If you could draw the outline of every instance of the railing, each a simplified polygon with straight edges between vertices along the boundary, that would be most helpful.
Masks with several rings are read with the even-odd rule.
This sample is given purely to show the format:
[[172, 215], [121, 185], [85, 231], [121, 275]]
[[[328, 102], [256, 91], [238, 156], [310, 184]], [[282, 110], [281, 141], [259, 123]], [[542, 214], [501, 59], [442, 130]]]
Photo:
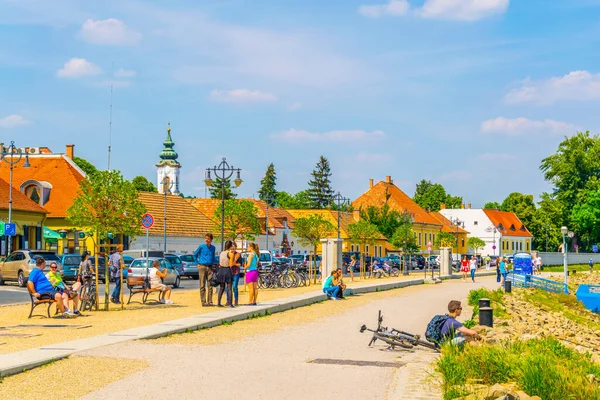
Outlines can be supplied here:
[[507, 276], [507, 280], [512, 282], [512, 286], [518, 287], [529, 288], [534, 288], [543, 290], [554, 293], [561, 294], [568, 294], [568, 287], [566, 284], [552, 280], [542, 278], [530, 275], [525, 275], [512, 273]]

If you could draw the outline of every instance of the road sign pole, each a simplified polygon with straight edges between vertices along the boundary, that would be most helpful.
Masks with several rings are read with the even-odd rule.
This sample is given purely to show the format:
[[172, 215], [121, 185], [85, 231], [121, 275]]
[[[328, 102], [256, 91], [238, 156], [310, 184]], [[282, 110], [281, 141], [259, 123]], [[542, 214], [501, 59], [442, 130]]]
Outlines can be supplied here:
[[148, 266], [149, 258], [149, 230], [147, 227], [146, 232], [146, 279], [148, 279], [148, 275], [149, 265]]

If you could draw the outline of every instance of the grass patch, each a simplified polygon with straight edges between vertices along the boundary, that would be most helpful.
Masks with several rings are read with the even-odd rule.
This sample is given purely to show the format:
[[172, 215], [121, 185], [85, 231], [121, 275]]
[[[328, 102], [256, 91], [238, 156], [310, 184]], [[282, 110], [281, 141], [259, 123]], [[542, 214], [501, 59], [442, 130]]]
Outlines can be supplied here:
[[547, 311], [559, 312], [570, 320], [576, 323], [596, 329], [600, 329], [600, 317], [586, 309], [582, 303], [578, 301], [575, 295], [569, 294], [557, 294], [536, 289], [523, 291], [523, 298], [527, 301], [537, 306], [543, 306]]
[[[579, 272], [585, 271], [589, 271], [589, 265], [587, 264], [578, 264], [574, 265], [568, 265], [568, 270], [570, 271], [575, 270]], [[560, 265], [556, 266], [543, 266], [543, 271], [546, 272], [562, 272], [564, 271], [564, 267], [563, 265]], [[595, 265], [594, 267], [594, 271], [600, 271], [600, 265]]]
[[543, 399], [564, 399], [577, 400], [600, 399], [600, 388], [586, 379], [588, 374], [600, 375], [600, 366], [592, 363], [590, 354], [582, 354], [568, 348], [552, 338], [501, 343], [496, 345], [472, 346], [468, 345], [463, 348], [448, 345], [443, 347], [441, 357], [437, 360], [436, 368], [443, 378], [442, 388], [445, 400], [449, 400], [468, 394], [468, 382], [475, 380], [489, 386], [498, 383], [517, 382], [519, 388], [532, 396], [538, 395]]
[[473, 306], [473, 315], [471, 319], [475, 320], [478, 315], [479, 311], [479, 300], [483, 298], [490, 299], [493, 310], [493, 315], [496, 317], [504, 318], [508, 316], [504, 303], [503, 298], [505, 294], [501, 288], [492, 291], [485, 288], [478, 289], [469, 291], [468, 301], [468, 305]]

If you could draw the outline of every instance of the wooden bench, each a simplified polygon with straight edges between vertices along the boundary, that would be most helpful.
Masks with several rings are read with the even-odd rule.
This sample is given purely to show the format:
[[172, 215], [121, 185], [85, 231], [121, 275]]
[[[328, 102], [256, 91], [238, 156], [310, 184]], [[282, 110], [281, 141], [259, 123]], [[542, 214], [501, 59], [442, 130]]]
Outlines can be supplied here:
[[[130, 304], [132, 297], [137, 294], [142, 294], [142, 304], [146, 304], [147, 301], [150, 294], [156, 292], [160, 293], [160, 289], [152, 289], [148, 280], [144, 277], [131, 277], [127, 276], [127, 286], [129, 290], [129, 298], [127, 304]], [[158, 299], [152, 301], [158, 302]]]
[[[54, 298], [50, 299], [39, 299], [34, 296], [30, 291], [29, 293], [31, 301], [31, 309], [28, 318], [30, 318], [33, 316], [33, 312], [36, 307], [43, 304], [47, 304], [47, 318], [51, 317], [50, 313], [50, 309], [52, 305], [56, 302]], [[37, 316], [42, 316], [46, 317], [43, 315], [39, 315]]]

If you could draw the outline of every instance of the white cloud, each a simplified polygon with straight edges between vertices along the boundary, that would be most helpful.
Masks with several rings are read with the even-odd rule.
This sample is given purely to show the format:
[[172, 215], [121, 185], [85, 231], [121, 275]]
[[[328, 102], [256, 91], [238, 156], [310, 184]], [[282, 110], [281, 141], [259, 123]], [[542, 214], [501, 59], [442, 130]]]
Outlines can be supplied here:
[[126, 70], [121, 68], [114, 72], [114, 76], [117, 78], [131, 78], [136, 76], [137, 72], [133, 70]]
[[522, 117], [511, 119], [509, 118], [499, 117], [497, 118], [484, 121], [481, 125], [481, 132], [492, 134], [503, 134], [511, 136], [516, 136], [526, 134], [535, 134], [539, 133], [557, 135], [565, 135], [573, 133], [578, 130], [578, 126], [568, 123], [549, 119], [541, 120], [532, 120]]
[[375, 163], [386, 163], [392, 161], [392, 155], [383, 153], [373, 153], [361, 152], [357, 154], [356, 159], [358, 162]]
[[68, 62], [64, 64], [63, 68], [57, 71], [57, 76], [64, 78], [78, 78], [86, 76], [92, 76], [97, 75], [102, 73], [102, 71], [99, 67], [92, 63], [84, 59], [80, 58], [71, 58]]
[[441, 182], [458, 181], [466, 181], [471, 179], [472, 177], [472, 173], [468, 171], [464, 170], [456, 170], [445, 173], [439, 176], [437, 180]]
[[360, 6], [358, 12], [367, 17], [376, 18], [386, 15], [397, 16], [403, 16], [409, 14], [424, 18], [456, 20], [473, 21], [481, 19], [497, 14], [503, 14], [508, 8], [510, 0], [425, 0], [423, 7], [415, 7], [411, 9], [410, 3], [406, 0], [391, 0], [386, 4], [364, 5]]
[[505, 100], [509, 103], [533, 103], [543, 105], [549, 105], [559, 101], [587, 101], [600, 99], [600, 73], [594, 74], [587, 71], [573, 71], [561, 77], [553, 77], [549, 79], [535, 82], [528, 79], [524, 81], [521, 87], [512, 90], [505, 96]]
[[408, 13], [410, 9], [410, 5], [407, 0], [391, 0], [385, 4], [367, 5], [363, 5], [359, 7], [358, 12], [363, 15], [369, 17], [375, 18], [380, 17], [384, 15], [399, 16], [404, 15]]
[[300, 109], [301, 107], [302, 109], [302, 104], [300, 102], [296, 102], [292, 104], [287, 108], [287, 111], [295, 111]]
[[379, 140], [385, 137], [384, 132], [378, 130], [370, 132], [362, 130], [340, 130], [321, 133], [317, 133], [294, 129], [291, 129], [271, 135], [271, 138], [284, 141], [295, 142], [354, 142], [374, 140]]
[[456, 20], [473, 21], [485, 18], [497, 14], [505, 13], [508, 8], [510, 0], [426, 0], [422, 8], [416, 12], [424, 18], [430, 18]]
[[277, 96], [273, 94], [262, 92], [258, 90], [238, 89], [226, 91], [224, 90], [212, 90], [209, 96], [210, 100], [217, 102], [230, 102], [237, 103], [260, 102], [272, 102], [277, 100]]
[[95, 21], [91, 19], [86, 20], [81, 28], [80, 34], [84, 40], [90, 43], [100, 45], [135, 45], [141, 38], [141, 34], [127, 27], [125, 23], [117, 19], [111, 18], [104, 20], [99, 20]]
[[9, 115], [3, 118], [0, 118], [0, 128], [11, 128], [28, 125], [32, 123], [32, 122], [19, 115], [16, 115], [12, 114], [14, 115]]

